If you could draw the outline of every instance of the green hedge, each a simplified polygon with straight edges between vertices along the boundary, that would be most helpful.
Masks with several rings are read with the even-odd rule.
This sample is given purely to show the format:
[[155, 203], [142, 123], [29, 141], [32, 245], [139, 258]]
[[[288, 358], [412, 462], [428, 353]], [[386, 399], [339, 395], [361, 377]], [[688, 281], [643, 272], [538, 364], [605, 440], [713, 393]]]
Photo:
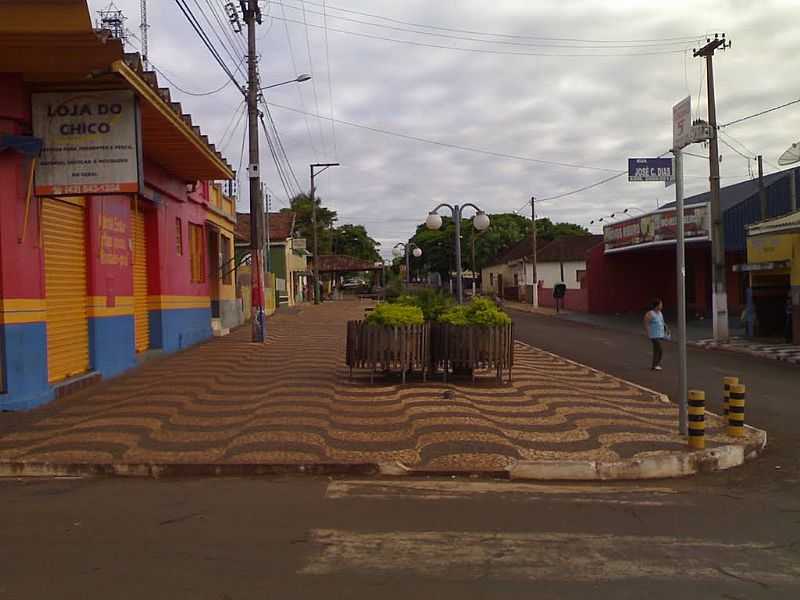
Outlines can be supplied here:
[[468, 326], [472, 325], [481, 326], [489, 326], [506, 325], [511, 323], [510, 317], [496, 306], [491, 300], [485, 298], [477, 297], [471, 300], [468, 304], [454, 306], [443, 313], [438, 320], [443, 323], [458, 326]]
[[397, 326], [422, 325], [425, 320], [422, 310], [418, 307], [395, 303], [391, 304], [387, 303], [380, 303], [366, 318], [366, 323], [393, 327]]

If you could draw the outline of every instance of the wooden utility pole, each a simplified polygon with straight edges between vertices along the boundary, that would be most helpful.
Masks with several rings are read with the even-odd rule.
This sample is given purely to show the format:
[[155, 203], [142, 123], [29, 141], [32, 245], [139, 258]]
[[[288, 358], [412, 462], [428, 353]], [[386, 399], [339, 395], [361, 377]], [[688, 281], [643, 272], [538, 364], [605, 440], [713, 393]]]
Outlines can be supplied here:
[[760, 200], [760, 219], [764, 221], [767, 217], [768, 209], [767, 194], [764, 186], [763, 173], [763, 160], [762, 155], [757, 155], [758, 173], [759, 196]]
[[532, 231], [532, 289], [531, 302], [533, 307], [538, 307], [538, 284], [537, 261], [537, 232], [535, 210], [535, 197], [531, 196], [530, 204], [531, 202]]
[[729, 337], [726, 278], [726, 266], [723, 218], [721, 209], [718, 134], [716, 112], [713, 67], [713, 57], [715, 50], [729, 48], [731, 43], [722, 35], [715, 34], [714, 39], [707, 39], [707, 44], [693, 53], [694, 57], [705, 57], [707, 70], [708, 120], [712, 133], [709, 152], [712, 232], [712, 280], [713, 290], [712, 297], [713, 329], [715, 341], [726, 341]]
[[244, 16], [247, 25], [248, 41], [248, 83], [247, 94], [249, 151], [248, 168], [250, 200], [250, 215], [252, 322], [252, 342], [264, 342], [266, 338], [264, 278], [264, 228], [265, 211], [262, 196], [260, 173], [258, 122], [259, 115], [258, 104], [259, 89], [258, 60], [256, 41], [256, 23], [261, 24], [261, 13], [257, 0], [248, 0]]

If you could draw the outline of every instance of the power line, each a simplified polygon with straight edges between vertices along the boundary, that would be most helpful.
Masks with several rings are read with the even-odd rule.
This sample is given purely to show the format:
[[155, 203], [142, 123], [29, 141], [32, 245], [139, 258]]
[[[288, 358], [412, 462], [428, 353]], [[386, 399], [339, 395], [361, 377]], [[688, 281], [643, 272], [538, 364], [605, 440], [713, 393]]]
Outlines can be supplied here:
[[242, 94], [246, 94], [244, 87], [237, 81], [235, 77], [219, 54], [214, 45], [203, 30], [202, 26], [194, 15], [191, 9], [186, 2], [186, 0], [175, 0], [179, 8], [189, 22], [191, 26], [200, 38], [203, 43], [226, 74], [233, 82]]
[[[296, 74], [298, 73], [297, 65], [289, 28], [288, 23], [285, 21], [283, 22], [293, 70], [292, 72]], [[317, 157], [318, 153], [314, 143], [309, 120], [307, 115], [304, 115], [304, 119], [311, 149], [313, 154]], [[293, 86], [297, 92], [302, 109], [305, 111], [306, 109], [304, 97], [300, 86]], [[285, 18], [285, 10], [282, 3], [281, 6], [281, 11]]]
[[234, 80], [229, 78], [219, 87], [210, 91], [204, 92], [191, 92], [181, 87], [177, 84], [160, 69], [153, 64], [152, 61], [149, 61], [152, 68], [162, 76], [177, 90], [187, 95], [197, 97], [203, 97], [216, 94], [226, 89]]
[[[246, 102], [242, 101], [238, 108], [233, 112], [232, 117], [227, 126], [220, 140], [220, 149], [224, 149], [235, 137], [235, 133], [247, 112], [246, 107]], [[230, 137], [225, 141], [228, 133], [230, 133]], [[231, 126], [235, 120], [235, 124], [232, 129]], [[236, 118], [238, 114], [238, 119]]]
[[294, 183], [298, 190], [301, 189], [297, 178], [293, 170], [291, 163], [285, 150], [285, 148], [279, 134], [275, 123], [268, 105], [262, 96], [261, 100], [264, 105], [267, 116], [269, 120], [279, 150], [288, 168], [288, 171], [291, 176]]
[[[403, 25], [458, 33], [519, 39], [527, 39], [547, 41], [560, 41], [594, 43], [631, 43], [669, 41], [677, 41], [682, 40], [688, 43], [709, 36], [707, 33], [691, 36], [684, 36], [661, 38], [625, 40], [606, 40], [590, 39], [546, 37], [517, 34], [482, 32], [473, 30], [452, 28], [410, 22], [374, 14], [346, 9], [328, 5], [328, 8], [345, 13], [369, 17]], [[320, 4], [309, 0], [305, 0], [307, 4], [321, 6]]]
[[800, 102], [800, 98], [799, 98], [783, 104], [749, 115], [724, 124], [718, 126], [719, 129], [734, 125], [753, 118], [758, 117], [771, 112], [787, 107]]
[[[595, 52], [577, 53], [562, 53], [526, 52], [480, 48], [469, 48], [458, 46], [449, 46], [438, 44], [393, 38], [328, 27], [329, 31], [370, 39], [386, 41], [408, 45], [473, 53], [518, 56], [559, 57], [589, 58], [598, 57], [633, 57], [682, 54], [686, 49], [641, 52], [613, 53], [599, 53]], [[286, 18], [286, 21], [303, 25], [307, 27], [323, 28], [323, 26]], [[273, 17], [280, 20], [283, 18]]]
[[[618, 170], [548, 160], [492, 151], [474, 147], [459, 145], [401, 133], [353, 122], [337, 118], [333, 120], [338, 124], [368, 130], [373, 132], [419, 142], [491, 156], [554, 166], [616, 173]], [[306, 112], [298, 109], [269, 101], [269, 106], [286, 110], [300, 114], [305, 114], [322, 120], [332, 120], [327, 116]]]
[[338, 152], [335, 127], [334, 105], [332, 83], [329, 46], [328, 40], [327, 13], [325, 0], [322, 1], [323, 10], [323, 16], [324, 38], [327, 72], [329, 96], [331, 123], [334, 157], [338, 156]]
[[[307, 10], [309, 14], [320, 16], [324, 19], [328, 16], [343, 21], [394, 31], [410, 33], [446, 39], [492, 44], [522, 47], [589, 49], [636, 49], [654, 47], [681, 46], [685, 53], [685, 45], [692, 41], [698, 41], [701, 36], [689, 40], [639, 44], [621, 43], [598, 45], [577, 44], [573, 42], [566, 44], [535, 42], [537, 43], [500, 40], [489, 40], [472, 37], [427, 31], [421, 31], [407, 28], [381, 24], [352, 18], [326, 14], [325, 2], [322, 3], [323, 12]], [[286, 4], [288, 8], [298, 11], [302, 9]]]
[[[310, 40], [309, 26], [307, 22], [305, 10], [305, 3], [301, 0], [303, 11], [303, 22], [293, 21], [284, 18], [286, 22], [293, 22], [304, 25], [307, 51], [309, 62], [309, 68], [315, 105], [315, 109], [318, 115], [320, 113], [320, 109], [316, 83], [316, 78], [314, 72], [312, 54]], [[321, 122], [318, 121], [318, 125], [320, 134], [320, 141], [323, 151], [325, 150], [325, 141]]]
[[[198, 10], [216, 38], [219, 42], [223, 49], [231, 59], [235, 65], [235, 69], [240, 75], [244, 75], [241, 66], [241, 55], [237, 53], [235, 46], [229, 46], [230, 42], [225, 41], [218, 30], [211, 21], [198, 0], [193, 0]], [[223, 28], [222, 31], [223, 35], [227, 34], [227, 28]]]
[[289, 190], [290, 184], [287, 176], [284, 170], [285, 168], [279, 159], [279, 158], [262, 116], [260, 116], [260, 122], [274, 163], [280, 180], [285, 193], [288, 199], [292, 198]]

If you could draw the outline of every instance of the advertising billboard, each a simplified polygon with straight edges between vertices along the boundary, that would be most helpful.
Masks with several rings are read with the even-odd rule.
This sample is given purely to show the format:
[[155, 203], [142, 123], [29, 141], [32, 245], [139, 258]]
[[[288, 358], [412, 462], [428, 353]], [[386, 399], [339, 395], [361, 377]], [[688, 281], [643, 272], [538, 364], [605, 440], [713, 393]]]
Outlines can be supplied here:
[[[603, 231], [605, 248], [605, 253], [615, 252], [643, 247], [675, 243], [677, 235], [676, 224], [677, 211], [673, 208], [658, 211], [605, 226]], [[710, 207], [707, 203], [685, 207], [684, 213], [685, 223], [684, 227], [686, 242], [710, 240]]]
[[32, 101], [34, 135], [43, 140], [43, 146], [36, 172], [35, 191], [37, 195], [67, 196], [72, 195], [140, 192], [141, 185], [140, 134], [136, 100], [133, 91], [114, 90], [110, 91], [88, 91], [33, 94]]

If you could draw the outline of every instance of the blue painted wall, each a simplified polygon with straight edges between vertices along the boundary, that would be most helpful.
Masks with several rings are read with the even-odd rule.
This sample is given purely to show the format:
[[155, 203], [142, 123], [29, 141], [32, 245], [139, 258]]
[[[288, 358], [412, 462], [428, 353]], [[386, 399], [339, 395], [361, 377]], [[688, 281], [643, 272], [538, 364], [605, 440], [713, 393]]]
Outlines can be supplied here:
[[47, 402], [53, 398], [53, 392], [48, 383], [46, 322], [15, 324], [0, 325], [0, 341], [3, 346], [3, 386], [0, 390], [0, 410], [20, 410], [32, 408]]
[[211, 313], [210, 308], [203, 308], [158, 310], [150, 311], [150, 328], [151, 336], [150, 340], [152, 348], [160, 348], [167, 352], [173, 352], [193, 345], [209, 338], [212, 334], [210, 323]]
[[88, 320], [90, 357], [92, 369], [101, 373], [104, 378], [115, 376], [136, 365], [135, 348], [135, 323], [133, 315], [102, 317], [93, 317]]

